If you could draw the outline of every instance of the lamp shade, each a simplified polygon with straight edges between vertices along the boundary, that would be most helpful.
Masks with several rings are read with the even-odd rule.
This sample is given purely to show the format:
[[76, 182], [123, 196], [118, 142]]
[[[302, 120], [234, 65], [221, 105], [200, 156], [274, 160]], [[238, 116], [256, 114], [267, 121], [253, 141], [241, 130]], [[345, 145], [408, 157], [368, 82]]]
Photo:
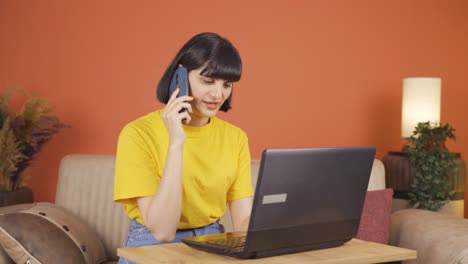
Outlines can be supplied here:
[[403, 138], [409, 138], [414, 130], [418, 122], [440, 122], [440, 112], [441, 90], [441, 78], [431, 77], [412, 77], [410, 78], [404, 78], [403, 81], [402, 113], [402, 127], [401, 132]]

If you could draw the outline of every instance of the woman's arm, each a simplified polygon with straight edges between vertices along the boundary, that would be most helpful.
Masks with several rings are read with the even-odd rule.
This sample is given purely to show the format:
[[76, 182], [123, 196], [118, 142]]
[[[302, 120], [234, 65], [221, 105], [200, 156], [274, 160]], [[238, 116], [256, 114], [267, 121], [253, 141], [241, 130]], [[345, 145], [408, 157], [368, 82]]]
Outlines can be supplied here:
[[230, 202], [229, 205], [231, 214], [231, 218], [233, 223], [233, 227], [234, 231], [243, 231], [243, 232], [247, 231], [249, 223], [250, 216], [252, 208], [253, 198], [252, 196], [244, 198], [243, 198]]
[[191, 105], [187, 102], [193, 99], [188, 96], [184, 96], [176, 98], [179, 88], [172, 95], [161, 116], [169, 133], [169, 145], [164, 169], [161, 181], [157, 191], [154, 196], [142, 197], [137, 199], [138, 206], [145, 226], [152, 232], [156, 239], [163, 242], [168, 242], [174, 240], [181, 213], [183, 151], [185, 140], [185, 133], [182, 126], [182, 120], [188, 123], [191, 119], [189, 114], [186, 111], [179, 113], [182, 108], [186, 108], [191, 112]]
[[179, 223], [181, 211], [182, 175], [182, 161], [183, 145], [178, 147], [176, 146], [169, 148], [166, 161], [165, 167], [161, 181], [156, 194], [152, 196], [145, 197], [141, 197], [137, 199], [138, 206], [145, 226], [152, 232], [156, 239], [162, 242], [168, 242], [174, 240], [177, 227]]

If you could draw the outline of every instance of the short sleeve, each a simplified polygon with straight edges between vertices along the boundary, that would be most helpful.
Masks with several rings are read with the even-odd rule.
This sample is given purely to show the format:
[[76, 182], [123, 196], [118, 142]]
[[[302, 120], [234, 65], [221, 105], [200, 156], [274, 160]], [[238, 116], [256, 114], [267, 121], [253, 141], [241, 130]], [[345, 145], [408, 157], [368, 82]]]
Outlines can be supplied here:
[[251, 159], [247, 136], [243, 132], [240, 142], [240, 144], [238, 163], [238, 172], [233, 182], [228, 191], [227, 196], [227, 201], [232, 201], [247, 197], [253, 196], [253, 190], [251, 176]]
[[160, 182], [161, 177], [158, 174], [157, 165], [150, 154], [148, 145], [139, 131], [128, 125], [120, 133], [118, 141], [116, 157], [114, 189], [114, 201], [126, 203], [125, 199], [130, 199], [138, 197], [149, 196], [154, 195]]

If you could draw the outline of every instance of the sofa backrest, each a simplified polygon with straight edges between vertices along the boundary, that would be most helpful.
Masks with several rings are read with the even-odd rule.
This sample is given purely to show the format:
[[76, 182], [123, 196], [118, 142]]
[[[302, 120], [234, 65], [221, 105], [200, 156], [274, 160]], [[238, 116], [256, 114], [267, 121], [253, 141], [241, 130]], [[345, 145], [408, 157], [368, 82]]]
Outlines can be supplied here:
[[76, 215], [90, 227], [94, 229], [103, 243], [109, 260], [117, 260], [116, 251], [116, 247], [121, 247], [126, 239], [128, 233], [129, 219], [125, 214], [122, 206], [113, 202], [113, 193], [115, 160], [115, 156], [111, 155], [68, 155], [61, 160], [55, 203], [67, 209]]
[[[116, 252], [116, 248], [122, 246], [127, 237], [129, 220], [125, 213], [121, 205], [113, 202], [114, 171], [115, 167], [115, 156], [111, 155], [68, 155], [62, 159], [60, 166], [58, 183], [55, 203], [67, 209], [76, 215], [89, 226], [94, 229], [101, 239], [105, 247], [109, 260], [117, 260]], [[368, 190], [385, 189], [385, 174], [383, 165], [380, 160], [375, 160], [374, 163]], [[259, 169], [260, 160], [252, 160], [252, 182], [255, 188]], [[221, 222], [225, 227], [227, 231], [232, 231], [232, 225], [228, 208], [225, 216], [221, 217]]]

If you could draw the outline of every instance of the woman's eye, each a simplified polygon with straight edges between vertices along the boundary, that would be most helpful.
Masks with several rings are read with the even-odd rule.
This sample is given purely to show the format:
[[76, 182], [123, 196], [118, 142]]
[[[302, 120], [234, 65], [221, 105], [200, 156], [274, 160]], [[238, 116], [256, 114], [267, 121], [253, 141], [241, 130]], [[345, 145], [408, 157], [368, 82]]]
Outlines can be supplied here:
[[214, 82], [214, 80], [212, 79], [204, 78], [202, 79], [204, 83], [209, 84], [213, 84]]
[[232, 83], [225, 83], [223, 84], [224, 88], [232, 88]]

